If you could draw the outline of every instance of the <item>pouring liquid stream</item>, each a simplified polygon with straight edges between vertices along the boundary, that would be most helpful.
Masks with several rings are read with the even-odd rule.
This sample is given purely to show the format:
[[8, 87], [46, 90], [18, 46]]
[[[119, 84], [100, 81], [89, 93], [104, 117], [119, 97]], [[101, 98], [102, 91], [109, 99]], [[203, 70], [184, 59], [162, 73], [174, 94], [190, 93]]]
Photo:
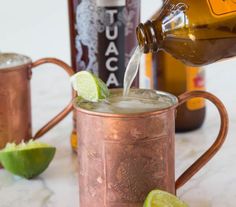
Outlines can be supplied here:
[[138, 72], [140, 63], [141, 57], [143, 53], [143, 48], [141, 48], [138, 46], [135, 50], [135, 51], [130, 60], [128, 64], [125, 72], [124, 81], [123, 86], [124, 84], [123, 96], [127, 96], [129, 93], [130, 88]]

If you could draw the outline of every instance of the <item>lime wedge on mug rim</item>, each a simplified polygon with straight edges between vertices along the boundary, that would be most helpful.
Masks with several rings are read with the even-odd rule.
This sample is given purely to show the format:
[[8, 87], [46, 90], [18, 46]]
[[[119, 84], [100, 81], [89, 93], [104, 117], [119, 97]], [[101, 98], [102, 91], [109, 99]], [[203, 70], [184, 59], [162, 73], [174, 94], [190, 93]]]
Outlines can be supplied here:
[[7, 144], [5, 148], [4, 149], [0, 151], [0, 161], [3, 167], [8, 171], [14, 174], [25, 178], [30, 179], [39, 175], [40, 174], [48, 167], [54, 156], [56, 151], [56, 148], [51, 146], [47, 144], [36, 141], [31, 140], [27, 143], [22, 142], [18, 145], [11, 143]]
[[144, 203], [143, 207], [187, 207], [189, 206], [175, 196], [167, 192], [159, 190], [152, 190], [148, 195]]
[[86, 71], [81, 71], [72, 76], [70, 80], [75, 91], [77, 91], [78, 95], [79, 96], [88, 101], [95, 102], [100, 101], [98, 100], [106, 99], [109, 95], [109, 91], [105, 83], [100, 79], [96, 76], [90, 72]]

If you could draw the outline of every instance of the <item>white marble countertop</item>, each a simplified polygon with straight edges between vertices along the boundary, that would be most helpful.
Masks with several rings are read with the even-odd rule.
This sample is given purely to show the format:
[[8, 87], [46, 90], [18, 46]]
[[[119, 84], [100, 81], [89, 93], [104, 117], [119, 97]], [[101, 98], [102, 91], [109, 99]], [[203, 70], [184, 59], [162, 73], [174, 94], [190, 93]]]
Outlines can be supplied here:
[[[62, 122], [41, 139], [42, 140], [57, 147], [57, 152], [53, 161], [47, 170], [37, 178], [32, 180], [26, 180], [12, 175], [4, 170], [0, 170], [0, 207], [79, 207], [78, 181], [77, 176], [77, 159], [75, 154], [71, 150], [69, 142], [69, 138], [71, 130], [71, 117], [69, 116]], [[236, 122], [235, 116], [236, 110], [233, 103], [236, 103], [236, 93], [233, 89], [234, 83], [225, 82], [224, 80], [218, 79], [216, 83], [209, 81], [209, 88], [213, 84], [221, 84], [225, 83], [229, 89], [228, 93], [214, 91], [216, 88], [211, 91], [217, 94], [225, 103], [230, 115], [230, 125], [229, 134], [226, 142], [220, 152], [198, 173], [184, 186], [178, 190], [178, 196], [185, 201], [192, 207], [235, 207], [236, 199], [236, 165], [234, 159], [236, 156], [236, 152], [235, 148], [236, 144], [236, 130], [235, 126]], [[70, 88], [68, 81], [64, 72], [57, 69], [54, 70], [54, 66], [47, 67], [43, 66], [38, 70], [34, 71], [32, 83], [32, 97], [34, 130], [39, 127], [52, 116], [56, 114], [67, 103], [70, 98]], [[205, 124], [201, 129], [193, 132], [176, 135], [176, 178], [211, 145], [218, 132], [219, 122], [219, 117], [216, 110], [212, 105], [209, 104], [207, 118]], [[221, 75], [218, 69], [219, 76]]]

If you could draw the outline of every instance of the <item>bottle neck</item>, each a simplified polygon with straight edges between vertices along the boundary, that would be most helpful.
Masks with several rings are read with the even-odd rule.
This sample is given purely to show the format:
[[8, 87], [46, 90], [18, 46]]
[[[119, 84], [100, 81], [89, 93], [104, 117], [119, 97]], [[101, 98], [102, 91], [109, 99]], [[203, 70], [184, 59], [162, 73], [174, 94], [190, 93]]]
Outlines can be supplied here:
[[143, 48], [144, 53], [155, 52], [157, 52], [158, 51], [160, 46], [159, 35], [160, 35], [153, 23], [152, 21], [148, 21], [144, 24], [139, 24], [136, 30], [136, 33], [139, 46]]

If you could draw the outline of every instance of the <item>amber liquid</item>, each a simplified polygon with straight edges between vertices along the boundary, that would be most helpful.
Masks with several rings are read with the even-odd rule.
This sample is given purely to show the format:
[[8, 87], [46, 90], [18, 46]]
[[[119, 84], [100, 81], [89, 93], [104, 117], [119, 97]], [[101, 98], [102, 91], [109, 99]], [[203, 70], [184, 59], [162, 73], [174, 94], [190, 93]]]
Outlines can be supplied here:
[[[171, 53], [174, 57], [180, 60], [184, 63], [188, 65], [196, 66], [200, 66], [213, 63], [220, 60], [233, 57], [236, 56], [236, 38], [221, 38], [217, 39], [211, 39], [199, 40], [193, 44], [191, 40], [185, 39], [170, 39], [166, 45], [164, 46], [166, 51]], [[178, 48], [178, 50], [175, 49]]]
[[236, 55], [236, 4], [231, 1], [196, 0], [192, 1], [186, 0], [166, 0], [162, 9], [155, 18], [151, 20], [152, 24], [151, 25], [144, 24], [145, 35], [141, 35], [140, 29], [137, 30], [137, 34], [140, 46], [146, 44], [146, 52], [153, 51], [164, 50], [171, 55], [189, 65], [198, 66], [209, 64], [223, 59], [232, 57]]

